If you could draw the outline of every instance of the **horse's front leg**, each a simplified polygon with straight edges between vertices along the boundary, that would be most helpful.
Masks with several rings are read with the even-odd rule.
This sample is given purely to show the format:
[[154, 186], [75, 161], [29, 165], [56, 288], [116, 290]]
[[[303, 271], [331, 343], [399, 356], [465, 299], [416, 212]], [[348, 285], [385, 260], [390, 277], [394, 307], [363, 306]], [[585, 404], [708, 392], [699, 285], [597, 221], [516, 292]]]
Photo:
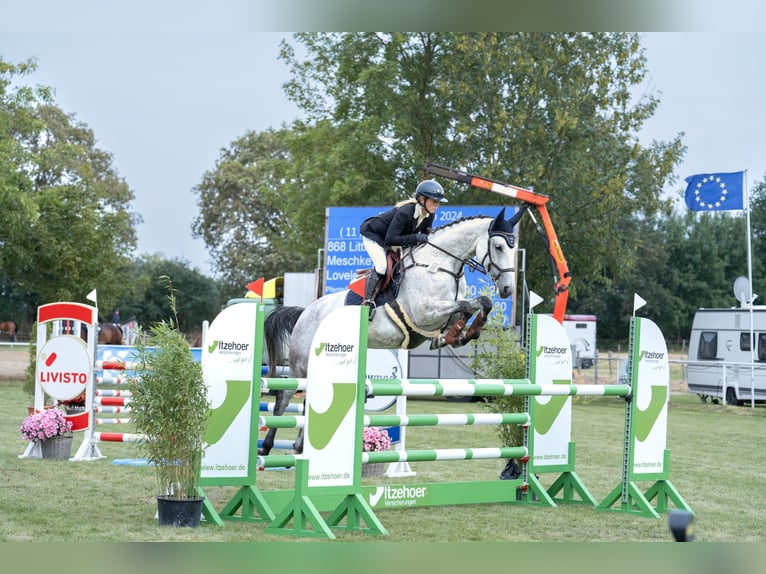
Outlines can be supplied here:
[[[289, 390], [279, 390], [276, 394], [273, 416], [281, 416], [285, 411], [294, 392]], [[269, 428], [261, 446], [258, 450], [258, 454], [264, 456], [268, 455], [272, 449], [274, 444], [277, 428]]]

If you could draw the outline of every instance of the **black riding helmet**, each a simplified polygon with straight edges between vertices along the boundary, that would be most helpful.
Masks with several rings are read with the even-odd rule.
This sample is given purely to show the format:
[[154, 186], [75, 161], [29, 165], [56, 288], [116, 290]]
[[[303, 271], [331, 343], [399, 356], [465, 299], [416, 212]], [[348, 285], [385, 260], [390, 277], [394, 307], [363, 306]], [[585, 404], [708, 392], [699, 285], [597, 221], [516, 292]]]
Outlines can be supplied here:
[[444, 203], [448, 203], [442, 186], [434, 180], [424, 180], [418, 184], [415, 194], [416, 198], [420, 196], [426, 197]]

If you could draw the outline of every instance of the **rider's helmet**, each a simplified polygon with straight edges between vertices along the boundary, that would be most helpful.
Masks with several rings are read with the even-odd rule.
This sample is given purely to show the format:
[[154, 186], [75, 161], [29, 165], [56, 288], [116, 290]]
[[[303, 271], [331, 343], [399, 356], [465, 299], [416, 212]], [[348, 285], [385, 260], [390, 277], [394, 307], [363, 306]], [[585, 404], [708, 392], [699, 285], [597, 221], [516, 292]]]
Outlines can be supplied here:
[[424, 180], [418, 184], [415, 193], [416, 200], [420, 196], [421, 196], [436, 200], [444, 203], [448, 203], [442, 186], [434, 180]]

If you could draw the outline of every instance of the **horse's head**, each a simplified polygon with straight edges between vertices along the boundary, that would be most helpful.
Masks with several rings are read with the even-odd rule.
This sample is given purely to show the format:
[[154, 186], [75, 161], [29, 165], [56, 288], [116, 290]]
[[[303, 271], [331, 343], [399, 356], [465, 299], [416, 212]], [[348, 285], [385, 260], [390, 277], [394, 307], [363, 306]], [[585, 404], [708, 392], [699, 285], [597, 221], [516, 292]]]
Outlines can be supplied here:
[[513, 294], [516, 280], [516, 269], [517, 249], [513, 229], [523, 214], [524, 209], [520, 209], [511, 219], [505, 219], [505, 208], [503, 208], [489, 226], [486, 244], [478, 243], [477, 248], [477, 257], [494, 282], [499, 294], [503, 298], [507, 298]]

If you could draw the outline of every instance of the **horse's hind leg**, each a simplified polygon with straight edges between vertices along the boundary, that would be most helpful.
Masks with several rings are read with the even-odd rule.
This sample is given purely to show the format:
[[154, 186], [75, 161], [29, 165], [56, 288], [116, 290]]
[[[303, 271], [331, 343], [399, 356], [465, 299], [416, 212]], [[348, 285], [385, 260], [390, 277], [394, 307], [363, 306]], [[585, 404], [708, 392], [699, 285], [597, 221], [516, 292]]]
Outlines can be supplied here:
[[[431, 343], [431, 350], [449, 345], [457, 347], [465, 345], [471, 340], [478, 338], [481, 329], [485, 323], [492, 306], [492, 300], [485, 296], [481, 296], [470, 300], [458, 301], [459, 311], [454, 314], [441, 334], [433, 339]], [[464, 331], [467, 322], [475, 312], [479, 312], [468, 331]]]
[[460, 334], [465, 327], [467, 321], [479, 307], [474, 304], [475, 300], [461, 300], [456, 303], [457, 309], [451, 315], [445, 327], [439, 335], [432, 339], [430, 347], [432, 349], [440, 348], [448, 345], [452, 346], [456, 343]]
[[[276, 394], [273, 416], [281, 416], [285, 411], [293, 394], [293, 391], [285, 390], [279, 390]], [[277, 428], [269, 428], [263, 441], [262, 445], [258, 450], [258, 454], [264, 456], [268, 455], [272, 449], [274, 444]]]
[[481, 330], [485, 325], [492, 308], [492, 302], [486, 297], [482, 297], [480, 302], [482, 307], [467, 330], [459, 335], [458, 347], [466, 344], [472, 340], [479, 338]]
[[[296, 440], [294, 441], [293, 450], [295, 454], [301, 454], [303, 450], [304, 428], [300, 428]], [[305, 400], [304, 402], [304, 409], [305, 407]]]

